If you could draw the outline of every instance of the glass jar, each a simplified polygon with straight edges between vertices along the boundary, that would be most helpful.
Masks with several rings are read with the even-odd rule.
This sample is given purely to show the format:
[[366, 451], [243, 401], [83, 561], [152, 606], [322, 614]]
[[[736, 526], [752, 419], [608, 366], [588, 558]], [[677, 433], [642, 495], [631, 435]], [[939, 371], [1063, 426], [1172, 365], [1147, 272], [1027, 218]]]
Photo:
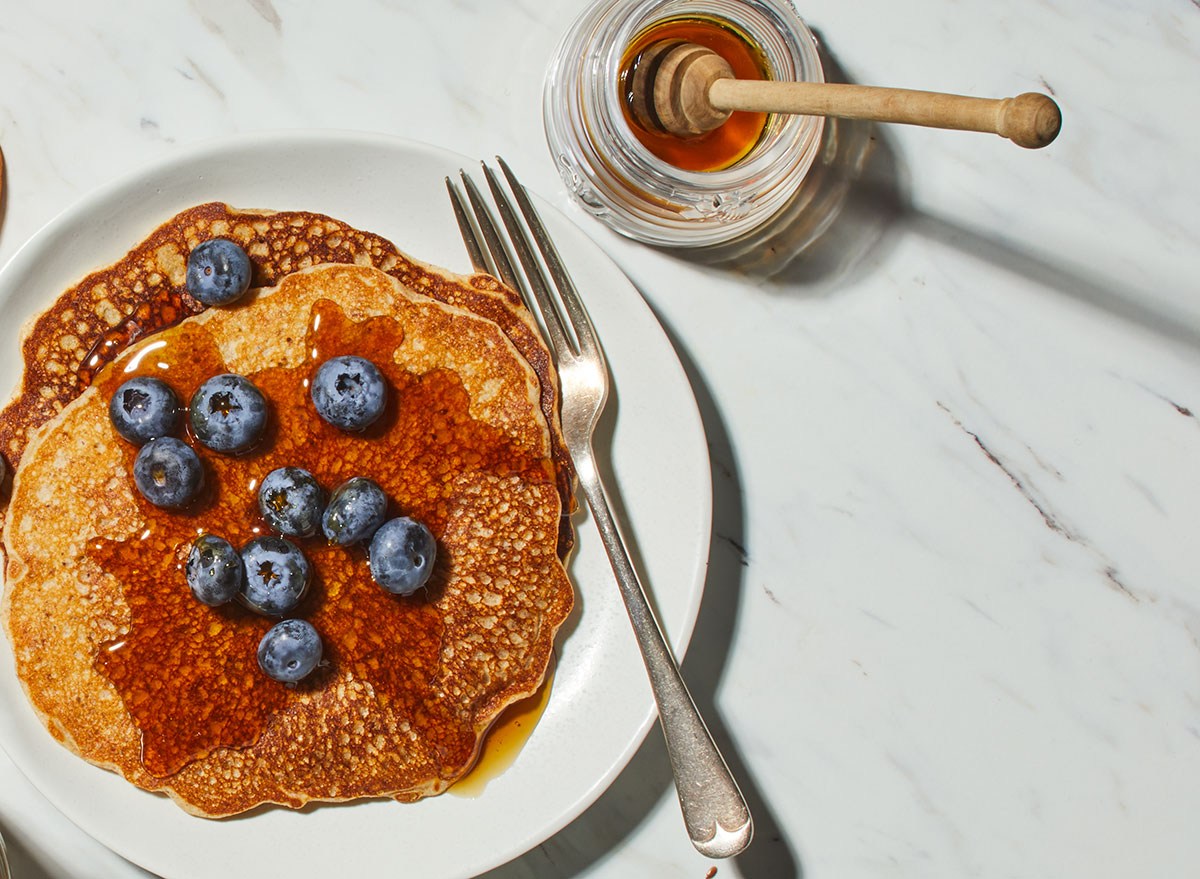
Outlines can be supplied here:
[[628, 237], [651, 244], [675, 248], [702, 249], [742, 240], [768, 226], [793, 200], [821, 147], [824, 117], [770, 115], [765, 130], [748, 154], [730, 167], [715, 171], [685, 171], [657, 157], [638, 140], [625, 116], [619, 78], [626, 49], [646, 30], [669, 20], [700, 18], [726, 24], [762, 52], [771, 79], [823, 81], [822, 66], [814, 38], [787, 0], [609, 0], [587, 8], [562, 40], [549, 66], [544, 93], [543, 113], [548, 145], [565, 184], [586, 210]]

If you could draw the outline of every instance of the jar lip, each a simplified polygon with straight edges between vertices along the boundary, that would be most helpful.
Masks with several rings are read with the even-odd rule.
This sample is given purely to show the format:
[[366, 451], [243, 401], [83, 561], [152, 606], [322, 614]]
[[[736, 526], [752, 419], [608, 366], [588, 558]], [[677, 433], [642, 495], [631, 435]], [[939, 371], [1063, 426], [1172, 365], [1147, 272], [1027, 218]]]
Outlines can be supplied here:
[[625, 236], [651, 244], [680, 248], [700, 248], [743, 237], [781, 212], [799, 189], [818, 154], [826, 121], [823, 117], [770, 116], [764, 136], [747, 157], [720, 171], [685, 171], [653, 155], [635, 136], [626, 117], [617, 81], [626, 49], [643, 29], [673, 18], [701, 16], [723, 18], [766, 52], [769, 65], [787, 78], [824, 79], [815, 39], [787, 0], [618, 0], [589, 6], [564, 35], [550, 63], [545, 84], [543, 113], [547, 142], [564, 183], [583, 208]]

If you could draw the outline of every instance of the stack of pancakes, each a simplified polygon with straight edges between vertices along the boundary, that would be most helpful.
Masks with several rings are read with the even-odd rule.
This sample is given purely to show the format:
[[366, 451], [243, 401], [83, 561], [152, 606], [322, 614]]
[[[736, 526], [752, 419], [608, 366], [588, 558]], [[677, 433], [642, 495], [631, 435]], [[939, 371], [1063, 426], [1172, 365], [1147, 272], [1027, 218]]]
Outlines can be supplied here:
[[[558, 389], [549, 353], [518, 296], [487, 275], [461, 276], [415, 261], [385, 240], [331, 218], [304, 212], [240, 212], [214, 202], [171, 218], [118, 262], [83, 279], [30, 325], [23, 340], [24, 380], [0, 418], [0, 450], [15, 472], [5, 519], [6, 586], [0, 611], [25, 693], [53, 736], [82, 756], [149, 790], [163, 790], [193, 814], [217, 817], [272, 803], [288, 805], [383, 796], [409, 801], [441, 792], [471, 767], [488, 727], [506, 706], [537, 691], [574, 596], [562, 565], [573, 543], [569, 521], [573, 475], [558, 421]], [[240, 607], [209, 608], [190, 600], [181, 564], [198, 532], [225, 533], [236, 545], [255, 533], [252, 477], [288, 463], [307, 467], [328, 489], [350, 476], [366, 475], [382, 483], [400, 514], [419, 514], [434, 530], [440, 556], [428, 589], [409, 599], [386, 595], [371, 583], [364, 557], [325, 546], [305, 547], [318, 573], [303, 612], [325, 636], [328, 663], [295, 689], [265, 679], [246, 655], [266, 623]], [[205, 376], [183, 367], [200, 362], [281, 389], [269, 441], [237, 460], [208, 455], [207, 474], [216, 485], [199, 508], [168, 517], [139, 497], [129, 473], [133, 452], [107, 421], [108, 395], [124, 377], [162, 370], [184, 401]], [[361, 437], [362, 456], [304, 406], [303, 380], [317, 366], [311, 348], [320, 323], [322, 358], [368, 342], [397, 393], [392, 415], [375, 434]], [[255, 266], [251, 294], [231, 307], [207, 309], [185, 293], [184, 270], [190, 249], [212, 237], [230, 238], [245, 248]]]

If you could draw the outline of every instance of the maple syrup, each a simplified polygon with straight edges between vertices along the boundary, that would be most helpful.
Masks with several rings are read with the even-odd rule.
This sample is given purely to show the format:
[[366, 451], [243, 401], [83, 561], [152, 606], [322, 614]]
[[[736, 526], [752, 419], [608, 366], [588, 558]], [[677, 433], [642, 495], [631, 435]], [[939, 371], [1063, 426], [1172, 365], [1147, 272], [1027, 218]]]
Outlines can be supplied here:
[[475, 798], [482, 794], [490, 781], [499, 776], [514, 763], [544, 713], [549, 702], [555, 663], [552, 657], [543, 682], [535, 693], [508, 706], [497, 718], [487, 733], [481, 745], [479, 757], [471, 770], [449, 788], [450, 793], [467, 798]]
[[736, 78], [746, 80], [761, 80], [769, 78], [766, 59], [762, 51], [730, 23], [712, 18], [687, 18], [667, 19], [652, 26], [636, 36], [625, 51], [619, 72], [619, 86], [623, 101], [623, 113], [637, 140], [657, 157], [683, 170], [708, 172], [728, 168], [749, 154], [762, 137], [768, 118], [767, 113], [736, 111], [718, 128], [700, 135], [687, 137], [650, 129], [637, 120], [632, 110], [635, 100], [633, 89], [634, 74], [642, 60], [644, 51], [651, 45], [664, 41], [682, 41], [703, 46], [715, 52], [730, 64]]
[[170, 287], [165, 285], [157, 288], [126, 317], [100, 335], [87, 352], [80, 367], [76, 371], [78, 393], [89, 386], [104, 367], [113, 361], [125, 350], [143, 337], [176, 324], [186, 318], [203, 310], [204, 306], [189, 296], [185, 298]]
[[[476, 735], [437, 694], [443, 620], [433, 601], [446, 581], [441, 557], [425, 590], [407, 598], [386, 593], [373, 582], [364, 549], [331, 545], [319, 537], [297, 541], [313, 565], [313, 582], [295, 615], [309, 620], [322, 635], [327, 662], [294, 689], [271, 680], [257, 668], [256, 645], [273, 622], [233, 603], [213, 609], [193, 599], [183, 568], [193, 540], [210, 531], [238, 546], [268, 529], [258, 510], [256, 485], [273, 469], [289, 464], [309, 470], [327, 490], [356, 474], [374, 478], [389, 496], [389, 516], [406, 514], [422, 521], [440, 538], [450, 513], [453, 479], [462, 463], [498, 476], [517, 475], [531, 483], [554, 481], [547, 464], [469, 413], [469, 397], [456, 373], [442, 369], [415, 375], [393, 362], [392, 354], [403, 339], [403, 327], [388, 315], [352, 322], [334, 302], [315, 302], [304, 346], [310, 357], [297, 367], [270, 367], [246, 376], [262, 391], [269, 404], [268, 430], [258, 445], [242, 456], [217, 455], [185, 437], [197, 450], [206, 469], [206, 491], [185, 511], [157, 509], [134, 493], [145, 525], [140, 541], [94, 540], [85, 554], [120, 581], [130, 616], [125, 634], [100, 649], [94, 665], [115, 685], [141, 734], [143, 767], [162, 778], [217, 749], [245, 747], [257, 741], [272, 719], [304, 691], [319, 688], [341, 670], [370, 683], [381, 703], [411, 719], [415, 731], [434, 746], [444, 767], [467, 765], [476, 751]], [[315, 416], [307, 395], [313, 372], [329, 357], [355, 353], [377, 364], [390, 388], [384, 416], [362, 433], [346, 434]], [[146, 349], [122, 371], [108, 370], [96, 382], [106, 400], [130, 376], [151, 374], [167, 381], [183, 401], [210, 376], [228, 371], [214, 338], [202, 325], [183, 324], [168, 343]], [[136, 448], [122, 443], [126, 470], [131, 472]]]

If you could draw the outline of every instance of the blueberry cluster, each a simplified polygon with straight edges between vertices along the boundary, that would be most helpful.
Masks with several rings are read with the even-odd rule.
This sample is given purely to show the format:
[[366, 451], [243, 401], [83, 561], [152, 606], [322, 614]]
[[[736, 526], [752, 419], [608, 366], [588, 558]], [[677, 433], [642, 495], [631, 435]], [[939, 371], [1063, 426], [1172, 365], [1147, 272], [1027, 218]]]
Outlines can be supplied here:
[[[309, 560], [291, 538], [309, 538], [320, 532], [332, 545], [367, 544], [371, 575], [385, 591], [410, 596], [428, 582], [437, 552], [434, 537], [425, 525], [406, 516], [387, 520], [387, 496], [376, 482], [362, 475], [349, 479], [327, 494], [309, 471], [289, 465], [271, 471], [261, 480], [257, 500], [262, 519], [278, 534], [253, 538], [239, 550], [221, 536], [205, 533], [194, 542], [185, 565], [186, 581], [196, 600], [214, 607], [236, 600], [261, 615], [279, 619], [295, 610], [306, 595], [313, 574]], [[204, 469], [194, 447], [175, 437], [185, 411], [173, 389], [159, 378], [138, 376], [123, 383], [109, 401], [109, 417], [119, 436], [141, 447], [133, 466], [134, 485], [150, 503], [165, 508], [182, 508], [196, 500], [204, 486]], [[195, 391], [186, 409], [189, 431], [202, 446], [222, 454], [241, 454], [255, 447], [266, 430], [267, 404], [262, 392], [245, 377], [230, 373], [211, 377]], [[360, 431], [377, 421], [386, 406], [386, 386], [377, 366], [362, 357], [340, 356], [324, 361], [313, 378], [311, 397], [319, 417], [344, 431]], [[250, 262], [242, 248], [223, 238], [195, 247], [188, 262], [187, 291], [205, 304], [228, 304], [242, 295], [250, 282]], [[257, 653], [259, 665], [269, 677], [288, 684], [302, 680], [319, 665], [324, 648], [317, 630], [306, 620], [291, 618], [275, 624], [261, 640]]]
[[[272, 471], [262, 480], [258, 495], [259, 511], [267, 523], [282, 535], [301, 538], [315, 535], [319, 531], [331, 545], [367, 544], [371, 575], [383, 589], [394, 594], [411, 595], [427, 583], [436, 554], [435, 540], [426, 525], [408, 517], [386, 518], [387, 498], [382, 488], [370, 478], [358, 475], [337, 486], [328, 496], [311, 473], [299, 467], [283, 467]], [[271, 538], [287, 543], [285, 538]]]
[[[177, 432], [183, 411], [175, 392], [164, 380], [150, 376], [138, 376], [123, 382], [109, 401], [109, 417], [118, 434], [130, 442], [141, 446], [133, 466], [134, 481], [139, 491], [152, 505], [168, 508], [185, 507], [197, 498], [204, 486], [204, 471], [194, 447], [171, 435]], [[261, 392], [246, 378], [232, 373], [209, 378], [194, 392], [187, 409], [191, 431], [198, 441], [212, 450], [225, 453], [238, 453], [248, 450], [261, 438], [266, 422], [266, 402]]]

